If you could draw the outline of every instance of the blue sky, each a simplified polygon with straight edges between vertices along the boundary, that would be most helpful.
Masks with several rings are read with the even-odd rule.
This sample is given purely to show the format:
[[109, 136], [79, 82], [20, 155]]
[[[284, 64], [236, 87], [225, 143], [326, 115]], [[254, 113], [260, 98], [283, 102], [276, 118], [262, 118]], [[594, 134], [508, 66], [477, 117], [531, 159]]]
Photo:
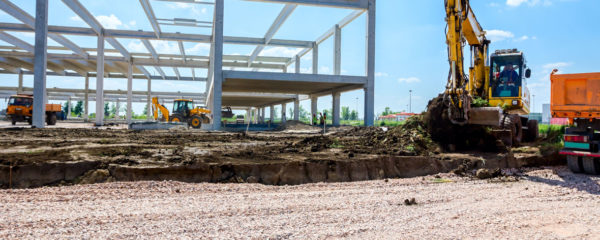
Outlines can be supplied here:
[[[488, 31], [488, 37], [492, 40], [491, 49], [517, 48], [525, 52], [532, 74], [528, 82], [530, 90], [535, 96], [535, 111], [541, 111], [541, 103], [549, 103], [549, 73], [554, 68], [559, 68], [563, 73], [598, 72], [600, 64], [600, 48], [596, 46], [600, 39], [600, 26], [597, 22], [600, 1], [590, 0], [482, 0], [470, 2], [483, 28]], [[375, 109], [378, 114], [387, 106], [397, 111], [406, 110], [409, 100], [408, 91], [413, 89], [412, 108], [415, 112], [424, 111], [427, 101], [442, 91], [445, 85], [448, 69], [445, 36], [444, 8], [442, 0], [415, 1], [395, 0], [377, 0]], [[279, 4], [251, 2], [235, 0], [225, 0], [225, 36], [262, 37], [283, 6]], [[348, 14], [352, 10], [299, 6], [274, 37], [281, 39], [314, 40]], [[138, 0], [80, 0], [106, 28], [152, 31]], [[364, 75], [365, 18], [364, 14], [342, 30], [342, 75]], [[151, 1], [157, 16], [161, 18], [183, 17], [206, 21], [210, 21], [213, 12], [212, 6], [168, 3], [160, 1]], [[59, 0], [50, 0], [50, 25], [86, 26], [74, 13]], [[153, 80], [153, 90], [197, 92], [204, 92], [204, 84], [196, 82], [174, 82]], [[332, 47], [334, 42], [330, 38], [319, 47], [319, 73], [331, 74], [333, 62]], [[48, 77], [47, 87], [84, 88], [84, 78]], [[358, 110], [362, 117], [363, 91], [342, 93], [342, 105]], [[290, 57], [302, 49], [270, 47], [264, 50], [262, 55]], [[208, 46], [204, 44], [185, 43], [187, 54], [204, 55], [208, 54]], [[225, 54], [251, 54], [254, 46], [225, 45]], [[152, 42], [159, 53], [178, 52], [176, 42]], [[164, 26], [163, 32], [181, 32], [209, 34], [209, 29], [170, 27]], [[138, 40], [118, 39], [131, 52], [147, 52]], [[105, 89], [126, 89], [126, 79], [105, 79]], [[95, 47], [97, 41], [92, 37], [66, 36], [84, 47]], [[35, 1], [13, 1], [33, 16]], [[3, 86], [17, 86], [16, 75], [3, 75]], [[312, 58], [310, 53], [302, 59], [302, 72], [310, 72]], [[321, 97], [319, 101], [319, 110], [331, 108], [331, 97]], [[134, 90], [146, 90], [145, 80], [134, 80]], [[29, 42], [33, 44], [33, 34], [11, 33]], [[0, 22], [18, 22], [9, 15], [0, 13]], [[134, 104], [134, 111], [139, 113], [145, 104]], [[32, 77], [25, 76], [25, 86], [32, 86]], [[308, 100], [300, 104], [306, 109], [311, 108]], [[181, 69], [182, 75], [189, 75], [192, 71]], [[197, 76], [204, 76], [207, 71], [196, 71]], [[171, 69], [163, 68], [168, 75], [174, 75]], [[94, 80], [90, 79], [90, 86], [95, 86]], [[49, 45], [58, 45], [50, 40]], [[91, 104], [91, 113], [96, 108]]]

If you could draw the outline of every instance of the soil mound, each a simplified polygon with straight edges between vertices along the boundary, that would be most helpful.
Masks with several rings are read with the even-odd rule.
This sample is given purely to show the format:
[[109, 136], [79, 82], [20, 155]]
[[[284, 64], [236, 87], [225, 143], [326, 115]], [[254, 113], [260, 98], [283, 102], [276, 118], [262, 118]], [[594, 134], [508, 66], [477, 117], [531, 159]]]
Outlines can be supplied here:
[[291, 130], [297, 131], [302, 130], [319, 130], [322, 129], [317, 126], [310, 125], [299, 121], [291, 120], [289, 120], [275, 129], [278, 131]]
[[370, 128], [353, 129], [348, 132], [349, 135], [360, 136], [360, 142], [365, 146], [370, 146], [378, 152], [381, 153], [392, 153], [400, 155], [429, 155], [439, 151], [437, 145], [432, 141], [430, 136], [426, 129], [422, 116], [415, 116], [406, 120], [404, 124], [399, 126], [388, 128], [382, 127], [378, 128], [374, 127]]
[[462, 126], [454, 124], [450, 121], [448, 114], [448, 109], [444, 102], [442, 93], [439, 96], [429, 101], [427, 110], [423, 115], [426, 128], [432, 140], [440, 144], [444, 149], [453, 151], [458, 150], [465, 150], [476, 149], [488, 151], [498, 151], [496, 137], [491, 134], [491, 128], [483, 126], [473, 125], [468, 125]]

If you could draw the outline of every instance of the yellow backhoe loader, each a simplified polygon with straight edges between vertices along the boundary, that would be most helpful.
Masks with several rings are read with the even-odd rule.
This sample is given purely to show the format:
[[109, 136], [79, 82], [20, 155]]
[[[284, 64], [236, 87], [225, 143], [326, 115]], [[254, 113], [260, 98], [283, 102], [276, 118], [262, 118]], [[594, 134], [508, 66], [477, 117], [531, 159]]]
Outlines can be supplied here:
[[188, 125], [194, 128], [200, 128], [203, 123], [210, 123], [211, 118], [210, 117], [211, 111], [203, 108], [194, 106], [193, 100], [189, 99], [178, 99], [174, 100], [173, 105], [173, 111], [171, 115], [169, 110], [163, 105], [158, 102], [158, 97], [152, 97], [152, 108], [153, 116], [154, 120], [158, 120], [166, 122], [183, 122], [188, 123]]

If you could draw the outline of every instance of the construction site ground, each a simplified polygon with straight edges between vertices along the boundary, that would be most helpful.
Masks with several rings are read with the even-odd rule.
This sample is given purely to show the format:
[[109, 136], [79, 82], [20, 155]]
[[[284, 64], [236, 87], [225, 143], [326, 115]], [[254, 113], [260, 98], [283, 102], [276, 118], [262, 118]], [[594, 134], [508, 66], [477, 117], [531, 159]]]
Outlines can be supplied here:
[[331, 128], [323, 135], [320, 128], [294, 122], [289, 122], [277, 131], [255, 132], [212, 132], [190, 129], [136, 131], [124, 129], [120, 126], [106, 126], [101, 129], [92, 128], [90, 123], [73, 123], [77, 126], [91, 126], [84, 128], [50, 128], [46, 129], [8, 128], [0, 129], [0, 187], [5, 188], [24, 188], [118, 181], [167, 180], [188, 182], [237, 183], [259, 183], [271, 185], [292, 185], [322, 182], [341, 182], [413, 177], [453, 171], [459, 174], [470, 174], [480, 168], [494, 169], [552, 165], [561, 163], [555, 151], [538, 148], [534, 146], [499, 152], [478, 152], [444, 153], [426, 137], [423, 128], [419, 125], [391, 128], [379, 128], [347, 127]]
[[[133, 238], [166, 239], [181, 238], [206, 239], [391, 239], [596, 239], [599, 233], [600, 177], [572, 173], [564, 167], [503, 170], [512, 177], [483, 180], [449, 174], [439, 174], [412, 178], [336, 183], [314, 183], [290, 186], [277, 186], [257, 184], [236, 184], [188, 183], [165, 181], [122, 182], [27, 189], [0, 190], [0, 239], [89, 238], [107, 238], [116, 239]], [[415, 204], [407, 205], [404, 200], [413, 198]]]

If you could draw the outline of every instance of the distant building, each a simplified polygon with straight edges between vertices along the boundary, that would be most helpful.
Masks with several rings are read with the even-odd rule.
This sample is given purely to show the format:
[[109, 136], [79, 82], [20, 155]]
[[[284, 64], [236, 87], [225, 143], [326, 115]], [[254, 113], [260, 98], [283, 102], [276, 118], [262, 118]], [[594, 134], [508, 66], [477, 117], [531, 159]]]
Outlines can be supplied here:
[[529, 119], [532, 120], [537, 120], [539, 122], [543, 122], [542, 117], [542, 113], [530, 113], [528, 116]]
[[552, 117], [551, 115], [550, 104], [543, 104], [542, 109], [542, 118], [541, 122], [546, 124], [550, 123]]
[[397, 121], [400, 122], [400, 121], [404, 121], [410, 117], [417, 115], [419, 115], [420, 114], [412, 113], [408, 113], [402, 112], [404, 113], [399, 113], [382, 116], [380, 116], [379, 115], [378, 120]]

